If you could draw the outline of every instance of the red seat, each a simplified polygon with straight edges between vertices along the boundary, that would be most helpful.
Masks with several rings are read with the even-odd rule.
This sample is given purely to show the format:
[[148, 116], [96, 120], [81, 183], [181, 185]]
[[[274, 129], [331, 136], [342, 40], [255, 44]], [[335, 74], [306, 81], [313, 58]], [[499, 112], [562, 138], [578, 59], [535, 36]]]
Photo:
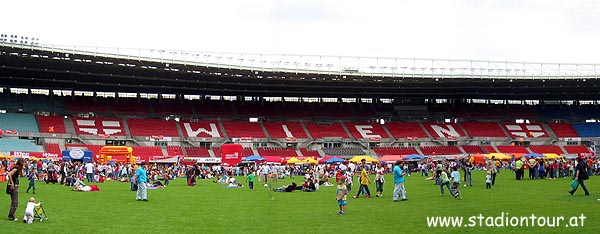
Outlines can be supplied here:
[[52, 133], [65, 134], [66, 132], [65, 126], [64, 123], [64, 117], [62, 116], [38, 116], [40, 115], [36, 116], [39, 128], [40, 133]]
[[507, 137], [500, 126], [497, 122], [461, 122], [460, 125], [462, 125], [465, 130], [470, 137], [500, 137], [504, 138]]

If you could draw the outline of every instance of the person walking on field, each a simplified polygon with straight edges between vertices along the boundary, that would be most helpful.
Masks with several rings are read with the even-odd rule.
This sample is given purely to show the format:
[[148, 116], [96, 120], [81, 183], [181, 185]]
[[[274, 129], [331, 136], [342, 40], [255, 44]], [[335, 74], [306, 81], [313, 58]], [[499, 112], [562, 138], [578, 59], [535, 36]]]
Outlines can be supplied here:
[[400, 166], [401, 162], [397, 160], [393, 169], [394, 183], [394, 185], [393, 202], [397, 202], [399, 197], [401, 197], [402, 202], [403, 201], [407, 200], [406, 195], [406, 193], [404, 185], [405, 177], [403, 177], [407, 174], [402, 170]]
[[15, 212], [18, 207], [18, 192], [19, 178], [22, 173], [23, 169], [25, 165], [25, 159], [21, 158], [17, 162], [11, 170], [10, 169], [7, 176], [8, 178], [7, 190], [6, 192], [10, 195], [11, 199], [11, 203], [8, 216], [9, 221], [19, 221], [15, 216]]
[[575, 171], [575, 178], [578, 182], [578, 185], [573, 190], [567, 191], [572, 195], [575, 193], [579, 186], [581, 186], [584, 191], [586, 196], [590, 194], [587, 188], [584, 183], [584, 179], [585, 180], [589, 179], [587, 163], [580, 157], [577, 158], [577, 163]]
[[359, 167], [361, 169], [360, 182], [360, 186], [358, 190], [358, 193], [352, 198], [358, 198], [363, 190], [365, 193], [365, 197], [367, 198], [371, 198], [371, 195], [368, 186], [371, 182], [369, 178], [366, 170], [364, 164]]

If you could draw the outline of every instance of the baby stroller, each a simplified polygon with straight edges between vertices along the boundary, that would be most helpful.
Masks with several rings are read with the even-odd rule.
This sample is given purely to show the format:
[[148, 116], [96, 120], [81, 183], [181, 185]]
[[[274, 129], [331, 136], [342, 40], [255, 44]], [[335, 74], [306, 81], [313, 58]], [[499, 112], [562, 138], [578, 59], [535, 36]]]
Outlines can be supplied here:
[[41, 203], [40, 205], [35, 207], [34, 210], [34, 219], [39, 219], [40, 222], [43, 222], [43, 220], [48, 220], [48, 216], [46, 214], [45, 210], [42, 205]]

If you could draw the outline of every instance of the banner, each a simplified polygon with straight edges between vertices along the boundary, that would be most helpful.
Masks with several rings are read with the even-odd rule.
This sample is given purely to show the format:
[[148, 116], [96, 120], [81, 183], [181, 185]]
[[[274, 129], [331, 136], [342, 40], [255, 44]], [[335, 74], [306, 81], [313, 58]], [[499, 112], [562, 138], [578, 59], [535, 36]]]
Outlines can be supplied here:
[[222, 164], [231, 165], [236, 165], [240, 163], [242, 158], [242, 153], [243, 149], [242, 145], [238, 144], [223, 144], [221, 148], [221, 158]]
[[23, 157], [25, 158], [32, 157], [41, 158], [39, 159], [46, 158], [51, 159], [57, 161], [57, 160], [61, 160], [61, 158], [58, 154], [45, 152], [34, 152], [14, 151], [10, 151], [10, 154], [13, 156]]
[[68, 150], [62, 151], [62, 156], [64, 161], [79, 160], [83, 161], [84, 162], [92, 161], [93, 157], [93, 153], [90, 151], [85, 151], [81, 149], [71, 149], [73, 150]]

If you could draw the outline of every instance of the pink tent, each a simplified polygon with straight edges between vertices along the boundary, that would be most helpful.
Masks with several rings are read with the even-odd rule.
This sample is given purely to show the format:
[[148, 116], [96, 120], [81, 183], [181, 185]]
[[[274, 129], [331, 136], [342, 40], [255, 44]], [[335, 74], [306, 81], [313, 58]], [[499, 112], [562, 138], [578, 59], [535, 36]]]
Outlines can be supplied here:
[[398, 161], [403, 159], [402, 158], [405, 156], [401, 155], [385, 155], [381, 157], [380, 156], [379, 160], [382, 160], [386, 162], [387, 163]]

